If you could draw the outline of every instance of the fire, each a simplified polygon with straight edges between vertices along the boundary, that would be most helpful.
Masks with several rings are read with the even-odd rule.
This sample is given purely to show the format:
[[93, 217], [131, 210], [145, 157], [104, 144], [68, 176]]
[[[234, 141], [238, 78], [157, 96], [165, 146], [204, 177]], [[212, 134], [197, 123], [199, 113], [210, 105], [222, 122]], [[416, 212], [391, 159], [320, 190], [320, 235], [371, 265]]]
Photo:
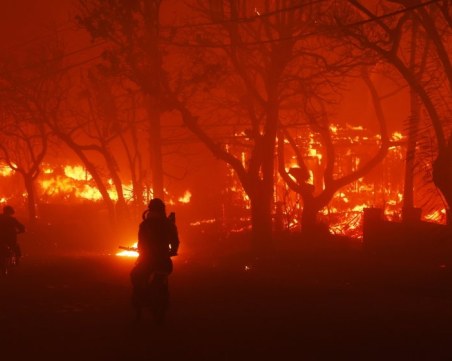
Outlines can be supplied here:
[[444, 208], [440, 210], [435, 210], [432, 212], [424, 216], [423, 218], [428, 221], [434, 222], [441, 223], [445, 222], [446, 214], [446, 209]]
[[393, 141], [399, 141], [403, 139], [403, 134], [399, 132], [394, 132], [393, 134], [392, 132], [392, 137], [391, 137]]
[[[85, 199], [89, 200], [98, 201], [102, 199], [102, 196], [98, 189], [88, 184], [79, 185], [74, 182], [73, 178], [70, 178], [58, 176], [56, 178], [50, 179], [45, 179], [40, 182], [40, 185], [43, 190], [44, 194], [51, 197], [60, 196], [67, 200], [74, 199]], [[109, 192], [113, 199], [117, 198], [116, 192], [112, 191]]]
[[186, 190], [188, 191], [185, 191], [184, 195], [177, 200], [181, 203], [189, 203], [192, 195], [190, 191]]
[[82, 180], [88, 181], [92, 179], [91, 175], [86, 170], [86, 169], [81, 166], [71, 166], [69, 165], [64, 167], [64, 173], [68, 178], [72, 178], [72, 179], [77, 180], [84, 181]]
[[203, 220], [192, 222], [191, 221], [190, 226], [199, 226], [205, 224], [212, 224], [216, 222], [217, 221], [214, 217], [214, 219], [209, 219]]
[[[131, 250], [123, 250], [116, 253], [116, 256], [125, 257], [132, 257], [136, 258], [139, 255], [137, 251]], [[138, 244], [136, 241], [130, 248], [132, 249], [134, 248], [136, 249]]]
[[[393, 132], [391, 136], [392, 144], [387, 156], [382, 163], [373, 171], [352, 183], [345, 186], [338, 191], [325, 209], [320, 210], [319, 219], [328, 225], [331, 232], [360, 238], [362, 230], [362, 214], [364, 209], [370, 207], [383, 209], [384, 215], [388, 220], [397, 221], [401, 219], [403, 202], [403, 172], [399, 171], [405, 167], [405, 136], [400, 132]], [[42, 203], [56, 200], [66, 202], [102, 202], [102, 197], [91, 174], [81, 165], [65, 164], [54, 167], [43, 163], [36, 189]], [[381, 136], [373, 134], [361, 126], [330, 124], [329, 129], [333, 143], [338, 145], [336, 154], [334, 178], [339, 178], [356, 170], [376, 152], [381, 141]], [[324, 189], [325, 148], [319, 135], [306, 128], [293, 138], [302, 154], [287, 153], [286, 170], [300, 168], [297, 157], [301, 155], [304, 159], [308, 174], [303, 174], [303, 180], [311, 184], [315, 195]], [[221, 219], [210, 219], [191, 222], [192, 226], [205, 225], [212, 222], [221, 222], [223, 228], [231, 232], [238, 232], [249, 228], [250, 220], [241, 216], [251, 209], [251, 203], [234, 171], [229, 167], [226, 175], [229, 183], [222, 194], [224, 200]], [[281, 177], [275, 174], [275, 189], [274, 202], [283, 204], [282, 216], [284, 225], [287, 229], [299, 229], [303, 205], [300, 195], [290, 190]], [[435, 202], [424, 216], [421, 220], [446, 224], [446, 212], [441, 201]], [[192, 194], [188, 189], [179, 197], [171, 196], [165, 188], [165, 201], [170, 205], [191, 203]], [[246, 168], [249, 161], [247, 153], [230, 145], [226, 144], [227, 152], [234, 153]], [[117, 189], [112, 179], [104, 179], [106, 190], [113, 201], [118, 201]], [[122, 191], [126, 201], [134, 199], [133, 186], [131, 182], [123, 182]], [[6, 178], [16, 174], [13, 170], [4, 164], [0, 164], [0, 177]], [[145, 205], [153, 194], [152, 189], [148, 187], [143, 192], [143, 201]], [[131, 251], [120, 251], [118, 255], [136, 257], [138, 253]], [[246, 142], [246, 132], [242, 131], [233, 134]], [[5, 203], [8, 199], [0, 196], [0, 202]], [[292, 173], [288, 174], [296, 181]], [[236, 210], [242, 210], [243, 214]]]
[[13, 171], [10, 167], [6, 166], [0, 166], [0, 176], [7, 177], [11, 175], [12, 175]]

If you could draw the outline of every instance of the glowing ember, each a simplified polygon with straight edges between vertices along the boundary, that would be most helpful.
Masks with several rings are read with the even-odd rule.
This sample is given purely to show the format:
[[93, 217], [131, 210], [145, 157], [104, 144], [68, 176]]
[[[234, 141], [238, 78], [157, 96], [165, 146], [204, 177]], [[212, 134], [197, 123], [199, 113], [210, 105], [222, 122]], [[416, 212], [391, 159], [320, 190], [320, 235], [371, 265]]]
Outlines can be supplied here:
[[402, 133], [398, 132], [394, 132], [392, 135], [392, 140], [395, 141], [399, 141], [403, 139], [403, 137]]
[[7, 166], [0, 166], [0, 176], [6, 177], [11, 175], [13, 172], [11, 168]]
[[188, 191], [185, 191], [184, 195], [178, 199], [179, 202], [184, 203], [189, 203], [192, 195], [191, 192], [187, 190]]
[[193, 222], [190, 223], [190, 226], [199, 226], [205, 224], [212, 224], [216, 222], [218, 220], [214, 219], [206, 219], [208, 220], [204, 220]]
[[116, 256], [125, 257], [131, 257], [135, 258], [139, 255], [137, 251], [134, 250], [132, 250], [137, 248], [137, 242], [135, 242], [132, 246], [128, 247], [130, 249], [125, 249], [116, 253]]
[[441, 209], [443, 210], [436, 210], [428, 214], [423, 217], [426, 221], [442, 223], [445, 223], [446, 215], [446, 209]]

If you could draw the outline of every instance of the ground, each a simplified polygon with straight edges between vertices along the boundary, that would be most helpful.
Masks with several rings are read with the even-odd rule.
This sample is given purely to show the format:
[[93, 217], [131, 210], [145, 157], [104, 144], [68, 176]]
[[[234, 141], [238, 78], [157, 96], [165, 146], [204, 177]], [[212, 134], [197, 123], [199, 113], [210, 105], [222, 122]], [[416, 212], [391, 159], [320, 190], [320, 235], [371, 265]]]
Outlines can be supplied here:
[[175, 260], [174, 273], [170, 277], [171, 305], [166, 324], [156, 327], [149, 318], [136, 323], [130, 307], [130, 287], [128, 275], [134, 261], [103, 253], [90, 253], [25, 255], [20, 266], [12, 277], [0, 280], [0, 340], [2, 360], [110, 360], [401, 360], [452, 360], [452, 273], [448, 265], [432, 263], [418, 267], [373, 259], [359, 250], [340, 251], [324, 248], [320, 250], [302, 250], [298, 253], [277, 252], [257, 258], [243, 253], [222, 256], [182, 253]]

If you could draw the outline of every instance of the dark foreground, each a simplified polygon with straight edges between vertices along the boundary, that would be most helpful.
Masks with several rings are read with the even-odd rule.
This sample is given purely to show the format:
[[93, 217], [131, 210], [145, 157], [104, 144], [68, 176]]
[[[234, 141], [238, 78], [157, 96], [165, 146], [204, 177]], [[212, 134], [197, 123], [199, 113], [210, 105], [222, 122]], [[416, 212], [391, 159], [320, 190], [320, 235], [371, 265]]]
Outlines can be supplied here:
[[170, 280], [172, 302], [167, 323], [162, 327], [154, 326], [148, 318], [138, 323], [133, 320], [129, 302], [130, 292], [128, 274], [132, 266], [132, 260], [105, 255], [26, 257], [14, 276], [0, 282], [0, 360], [234, 360], [452, 360], [452, 273], [449, 265], [432, 264], [421, 268], [369, 260], [358, 252], [325, 256], [321, 251], [298, 257], [278, 255], [258, 260], [244, 256], [226, 257], [215, 259], [181, 256], [175, 260], [175, 270]]

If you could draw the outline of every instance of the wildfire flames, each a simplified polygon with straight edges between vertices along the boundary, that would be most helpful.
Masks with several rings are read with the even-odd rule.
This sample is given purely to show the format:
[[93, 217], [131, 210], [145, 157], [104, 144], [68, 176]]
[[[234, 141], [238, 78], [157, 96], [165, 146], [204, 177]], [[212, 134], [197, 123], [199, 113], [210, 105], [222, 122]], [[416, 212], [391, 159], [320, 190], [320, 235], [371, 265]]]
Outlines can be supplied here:
[[[116, 256], [125, 257], [131, 257], [135, 258], [139, 255], [137, 251], [131, 250], [123, 250], [116, 253]], [[136, 242], [129, 248], [134, 249], [132, 248], [137, 248], [138, 243]]]
[[[374, 171], [337, 192], [327, 207], [320, 211], [321, 221], [327, 224], [332, 233], [360, 238], [362, 233], [362, 219], [363, 209], [371, 207], [383, 208], [386, 217], [393, 221], [400, 220], [403, 203], [403, 176], [399, 176], [404, 166], [405, 152], [404, 137], [399, 131], [392, 135], [393, 144], [383, 163]], [[62, 201], [68, 203], [88, 201], [97, 202], [102, 201], [102, 196], [89, 173], [85, 168], [79, 165], [68, 165], [56, 167], [45, 165], [37, 182], [38, 194], [42, 202]], [[336, 167], [338, 177], [355, 170], [366, 157], [375, 150], [380, 141], [380, 136], [371, 134], [361, 127], [331, 125], [330, 129], [335, 138], [335, 143], [344, 145], [338, 155]], [[276, 176], [274, 204], [283, 204], [280, 214], [284, 228], [289, 229], [299, 227], [302, 204], [300, 196], [290, 190], [281, 178]], [[311, 133], [299, 135], [300, 142], [304, 142], [301, 148], [306, 150], [304, 156], [310, 175], [310, 182], [318, 191], [324, 188], [322, 170], [325, 160], [322, 154], [322, 143]], [[250, 210], [250, 202], [232, 169], [225, 174], [230, 184], [225, 191], [229, 196], [222, 199], [224, 209], [231, 206], [245, 210]], [[205, 226], [210, 223], [226, 224], [227, 232], [238, 232], [249, 228], [249, 217], [243, 214], [237, 215], [235, 223], [227, 220], [228, 215], [223, 215], [223, 219], [195, 220], [189, 224], [193, 227]], [[446, 212], [443, 204], [439, 201], [422, 215], [422, 220], [446, 224]], [[182, 195], [168, 195], [167, 203], [173, 205], [177, 203], [184, 204], [190, 203], [192, 195], [191, 190], [186, 190]], [[133, 200], [133, 184], [123, 183], [123, 193], [126, 200]], [[10, 179], [15, 173], [7, 166], [0, 166], [0, 179]], [[107, 183], [107, 191], [113, 201], [119, 199], [111, 179]], [[286, 170], [296, 165], [295, 156], [290, 156], [287, 161]], [[152, 194], [152, 189], [144, 189], [143, 199], [146, 203]], [[118, 256], [137, 256], [136, 252], [123, 250]], [[0, 195], [0, 202], [4, 203], [9, 201], [8, 197]], [[246, 154], [242, 152], [241, 157], [243, 164], [247, 163]]]

